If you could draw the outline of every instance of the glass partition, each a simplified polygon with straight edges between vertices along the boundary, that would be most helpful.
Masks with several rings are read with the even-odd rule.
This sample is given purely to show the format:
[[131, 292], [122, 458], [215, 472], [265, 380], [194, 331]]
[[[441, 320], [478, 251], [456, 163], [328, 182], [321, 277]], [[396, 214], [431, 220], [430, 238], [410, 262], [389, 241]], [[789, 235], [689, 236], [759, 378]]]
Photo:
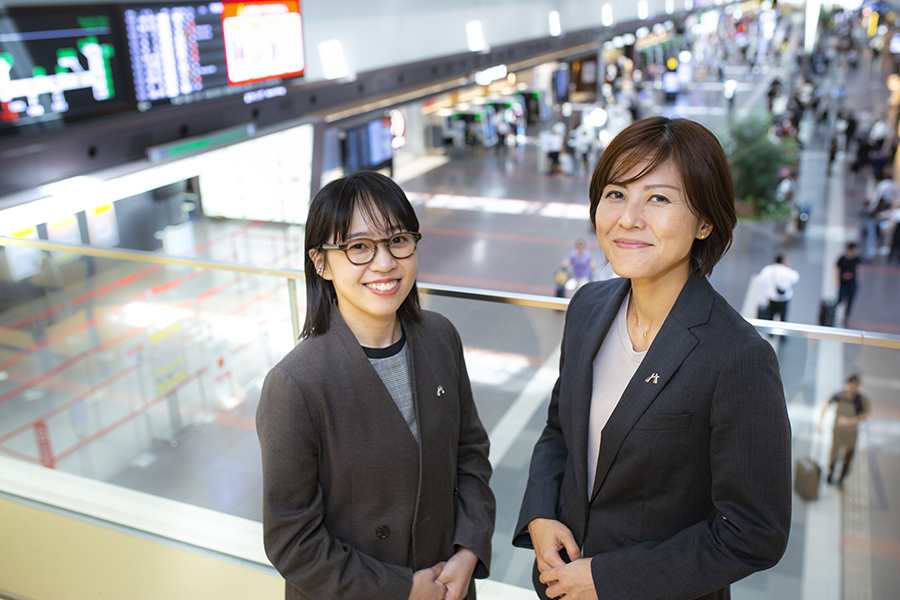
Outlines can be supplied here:
[[[170, 264], [154, 264], [102, 257], [80, 256], [89, 268], [38, 298], [0, 316], [0, 325], [8, 339], [0, 351], [0, 370], [8, 374], [0, 384], [0, 454], [89, 478], [257, 521], [261, 520], [261, 472], [254, 418], [264, 374], [294, 346], [288, 281], [281, 277]], [[494, 441], [494, 461], [507, 452], [526, 423], [510, 423], [510, 407], [527, 395], [532, 414], [548, 395], [546, 384], [536, 392], [525, 389], [554, 354], [561, 338], [564, 302], [555, 309], [447, 297], [424, 293], [423, 307], [446, 314], [460, 330], [479, 412]], [[297, 321], [304, 319], [302, 287]], [[555, 371], [557, 357], [548, 362]], [[49, 258], [50, 250], [37, 250]]]
[[[300, 274], [208, 263], [159, 264], [159, 257], [124, 253], [120, 256], [83, 256], [37, 298], [22, 302], [0, 316], [0, 455], [250, 520], [261, 521], [261, 469], [254, 417], [264, 374], [294, 345], [296, 321], [303, 322], [302, 283], [294, 322], [290, 288]], [[734, 598], [840, 598], [842, 588], [885, 598], [893, 588], [893, 540], [900, 539], [893, 499], [900, 491], [896, 454], [900, 453], [899, 338], [837, 329], [753, 321], [778, 353], [793, 432], [794, 459], [809, 456], [828, 469], [833, 411], [826, 411], [822, 433], [816, 428], [824, 405], [852, 373], [862, 374], [862, 391], [872, 401], [872, 418], [863, 425], [848, 479], [842, 489], [822, 483], [819, 500], [806, 502], [796, 495], [788, 553], [776, 567], [735, 584]], [[423, 307], [445, 314], [460, 330], [478, 410], [492, 441], [493, 487], [498, 503], [491, 581], [530, 590], [533, 553], [510, 546], [533, 446], [543, 427], [549, 395], [557, 374], [565, 301], [421, 285]], [[51, 260], [49, 244], [35, 250], [42, 260]], [[51, 246], [57, 252], [74, 247]]]
[[[263, 375], [294, 344], [286, 279], [256, 274], [88, 257], [96, 276], [68, 283], [0, 317], [5, 342], [0, 353], [0, 370], [6, 375], [0, 383], [0, 453], [63, 471], [258, 520], [262, 511], [248, 503], [243, 491], [259, 485], [259, 450], [255, 439], [254, 414]], [[247, 474], [248, 482], [232, 478], [235, 473]]]

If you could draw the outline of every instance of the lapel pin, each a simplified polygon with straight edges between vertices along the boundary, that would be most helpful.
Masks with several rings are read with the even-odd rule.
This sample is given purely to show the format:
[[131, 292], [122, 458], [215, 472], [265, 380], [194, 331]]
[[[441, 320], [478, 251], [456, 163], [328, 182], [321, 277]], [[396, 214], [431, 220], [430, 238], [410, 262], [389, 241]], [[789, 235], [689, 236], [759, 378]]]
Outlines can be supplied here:
[[440, 396], [445, 393], [445, 392], [442, 386], [439, 385], [437, 388], [437, 396]]
[[649, 383], [652, 381], [653, 384], [658, 384], [659, 374], [655, 372], [653, 374], [646, 379], [645, 378], [645, 383]]

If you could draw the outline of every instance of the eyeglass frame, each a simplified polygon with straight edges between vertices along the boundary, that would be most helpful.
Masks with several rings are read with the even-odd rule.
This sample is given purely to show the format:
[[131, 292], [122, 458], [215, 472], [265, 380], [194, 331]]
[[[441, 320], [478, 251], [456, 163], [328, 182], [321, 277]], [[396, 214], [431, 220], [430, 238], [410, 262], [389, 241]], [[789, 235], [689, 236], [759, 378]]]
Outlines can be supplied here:
[[[422, 238], [422, 234], [418, 232], [402, 231], [393, 234], [387, 238], [377, 239], [362, 237], [352, 239], [340, 244], [326, 243], [320, 244], [315, 248], [320, 252], [326, 250], [335, 250], [342, 251], [347, 258], [348, 262], [356, 266], [361, 266], [369, 264], [376, 258], [378, 247], [383, 244], [391, 256], [397, 260], [403, 260], [412, 256], [416, 253], [417, 245]], [[374, 251], [372, 256], [367, 262], [357, 263], [351, 260], [347, 252], [348, 246], [359, 240], [368, 240], [373, 242], [374, 246]], [[412, 252], [408, 255], [403, 257], [397, 257], [391, 251], [389, 241], [400, 235], [409, 235], [413, 237], [414, 243]]]

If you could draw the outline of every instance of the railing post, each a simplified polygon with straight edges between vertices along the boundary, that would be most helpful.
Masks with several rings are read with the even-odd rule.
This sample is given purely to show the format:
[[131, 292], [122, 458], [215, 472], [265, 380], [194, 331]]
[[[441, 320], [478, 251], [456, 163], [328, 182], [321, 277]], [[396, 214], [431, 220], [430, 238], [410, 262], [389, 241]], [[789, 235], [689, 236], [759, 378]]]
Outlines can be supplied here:
[[287, 281], [288, 286], [292, 328], [293, 332], [295, 345], [299, 343], [301, 330], [299, 320], [299, 309], [296, 285], [296, 280], [289, 278]]

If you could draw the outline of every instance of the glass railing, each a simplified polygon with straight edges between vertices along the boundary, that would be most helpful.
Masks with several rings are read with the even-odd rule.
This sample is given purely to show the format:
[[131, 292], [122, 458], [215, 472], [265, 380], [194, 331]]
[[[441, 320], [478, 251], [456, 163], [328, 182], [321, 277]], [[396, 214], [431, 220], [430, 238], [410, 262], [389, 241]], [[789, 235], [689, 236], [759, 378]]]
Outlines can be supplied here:
[[[294, 345], [305, 307], [301, 272], [281, 269], [274, 250], [271, 268], [246, 266], [144, 253], [1, 238], [0, 245], [26, 247], [44, 262], [53, 261], [52, 251], [76, 255], [42, 288], [44, 293], [0, 315], [0, 492], [110, 521], [261, 564], [261, 467], [254, 417], [264, 374]], [[831, 436], [815, 432], [819, 408], [851, 372], [861, 372], [875, 411], [863, 430], [852, 472], [842, 491], [823, 485], [818, 502], [795, 501], [792, 534], [787, 553], [778, 566], [734, 585], [734, 597], [837, 598], [842, 585], [879, 590], [879, 573], [887, 566], [867, 541], [895, 518], [881, 472], [886, 453], [868, 453], [869, 446], [896, 451], [900, 446], [900, 405], [896, 397], [900, 336], [756, 320], [752, 322], [778, 351], [793, 431], [795, 457], [810, 455], [826, 466]], [[556, 377], [566, 300], [420, 284], [423, 305], [448, 317], [460, 330], [479, 414], [492, 439], [493, 488], [498, 500], [492, 575], [483, 597], [491, 598], [490, 584], [530, 589], [533, 554], [510, 545], [533, 446], [543, 427], [549, 395]]]

